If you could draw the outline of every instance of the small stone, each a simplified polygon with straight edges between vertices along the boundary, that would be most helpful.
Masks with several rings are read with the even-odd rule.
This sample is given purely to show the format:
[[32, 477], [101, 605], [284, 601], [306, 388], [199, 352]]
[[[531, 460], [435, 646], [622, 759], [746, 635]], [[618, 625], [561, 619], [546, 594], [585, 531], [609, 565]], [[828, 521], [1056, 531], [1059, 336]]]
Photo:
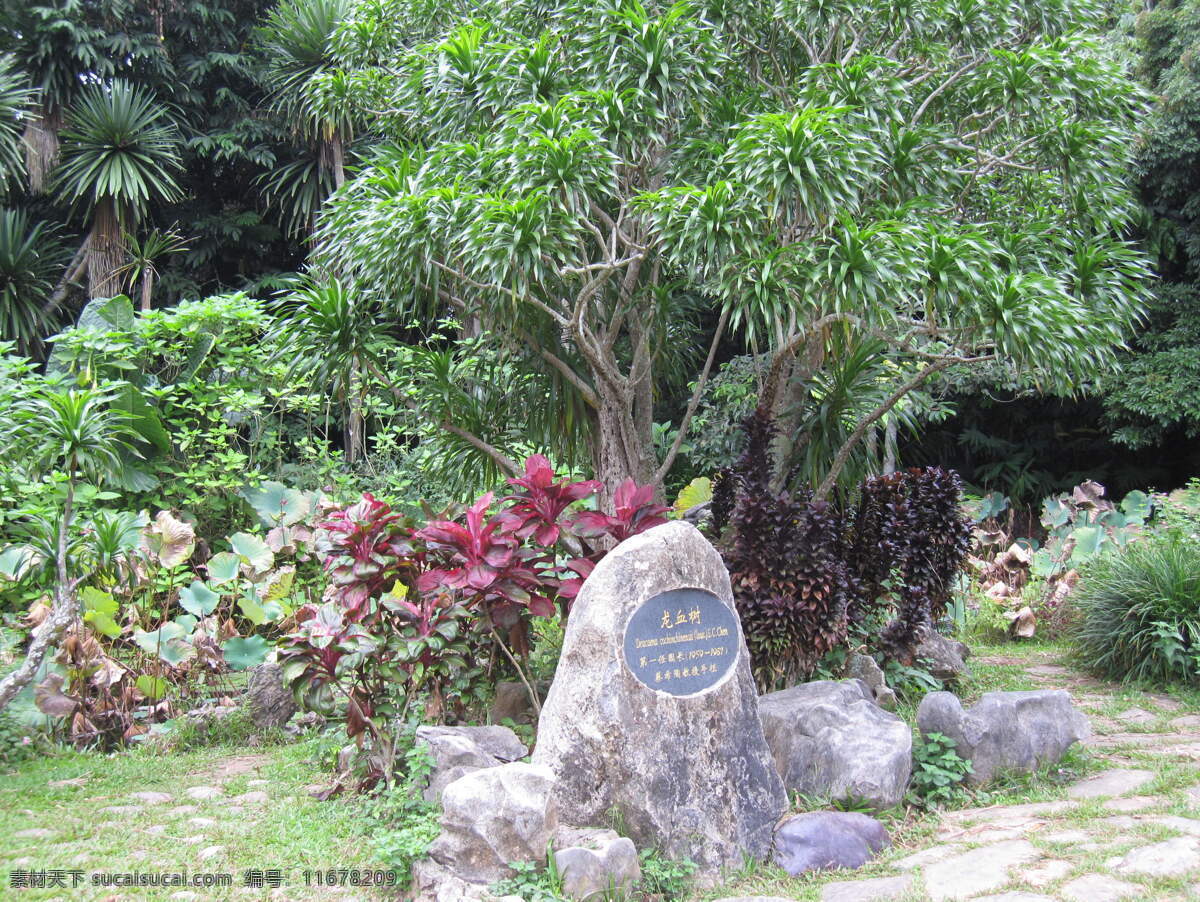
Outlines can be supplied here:
[[840, 868], [860, 868], [883, 849], [890, 846], [890, 838], [880, 822], [862, 813], [820, 811], [796, 815], [785, 819], [776, 829], [773, 856], [775, 862], [793, 877], [809, 871]]
[[47, 785], [52, 788], [57, 788], [81, 786], [85, 784], [88, 780], [88, 776], [80, 776], [80, 777], [50, 781]]
[[1121, 796], [1140, 788], [1154, 779], [1155, 775], [1152, 771], [1128, 769], [1111, 769], [1083, 780], [1068, 788], [1067, 795], [1073, 799], [1082, 799], [1104, 797]]
[[209, 800], [220, 797], [224, 794], [221, 789], [217, 787], [207, 786], [195, 786], [187, 789], [185, 793], [189, 798], [200, 801]]
[[253, 788], [268, 786], [271, 781], [264, 779], [253, 779], [248, 781], [247, 782], [246, 786]]
[[172, 796], [166, 793], [154, 791], [142, 791], [129, 794], [130, 798], [134, 799], [146, 805], [156, 805], [169, 803], [173, 800]]
[[943, 636], [935, 630], [927, 627], [915, 650], [916, 656], [929, 662], [931, 674], [937, 679], [946, 682], [952, 682], [963, 676], [970, 676], [970, 671], [965, 662], [970, 652], [968, 647], [963, 643]]
[[190, 804], [183, 805], [179, 805], [167, 810], [166, 813], [175, 816], [180, 816], [193, 813], [198, 810], [198, 806]]
[[131, 806], [126, 805], [122, 806], [110, 806], [99, 809], [101, 813], [123, 816], [135, 815], [141, 812], [142, 809], [138, 806]]
[[1049, 859], [1041, 862], [1023, 871], [1021, 877], [1024, 882], [1036, 887], [1046, 886], [1059, 880], [1071, 872], [1075, 866], [1070, 861], [1055, 859]]
[[53, 835], [54, 831], [44, 828], [32, 828], [20, 831], [13, 834], [14, 838], [25, 839], [42, 839], [47, 838]]
[[999, 889], [1011, 878], [1013, 869], [1037, 860], [1041, 854], [1028, 840], [1010, 840], [979, 847], [925, 867], [923, 872], [927, 894], [935, 901], [962, 899]]
[[507, 719], [517, 723], [532, 721], [533, 708], [529, 693], [524, 684], [518, 681], [501, 681], [496, 684], [493, 701], [489, 714], [489, 721], [493, 724], [500, 724]]
[[180, 838], [178, 842], [187, 845], [197, 845], [203, 842], [206, 838], [202, 835], [194, 835]]
[[1057, 902], [1053, 897], [1024, 891], [1009, 891], [1004, 893], [975, 897], [973, 902]]
[[248, 710], [255, 725], [261, 729], [282, 728], [294, 714], [297, 708], [293, 694], [284, 682], [282, 670], [277, 663], [263, 663], [251, 669], [243, 704]]
[[874, 658], [869, 655], [855, 653], [850, 655], [845, 668], [844, 677], [852, 679], [858, 679], [866, 685], [875, 703], [887, 711], [894, 711], [897, 704], [897, 698], [894, 691], [887, 685], [885, 675]]
[[883, 902], [899, 898], [908, 892], [912, 883], [911, 875], [905, 875], [848, 881], [837, 881], [823, 886], [821, 894], [821, 902]]
[[144, 829], [146, 833], [152, 835], [162, 835], [168, 830], [167, 826], [159, 824], [160, 825], [152, 825]]
[[1184, 732], [1182, 731], [1200, 729], [1200, 714], [1190, 714], [1175, 718], [1170, 721], [1170, 725], [1174, 730]]
[[232, 798], [231, 801], [240, 804], [263, 804], [270, 800], [267, 793], [260, 790], [252, 790]]
[[200, 828], [215, 826], [217, 822], [214, 819], [206, 817], [193, 817], [188, 820], [189, 825]]
[[1059, 893], [1070, 902], [1115, 902], [1140, 895], [1141, 890], [1138, 886], [1115, 878], [1109, 875], [1089, 874], [1072, 880], [1059, 889]]
[[1152, 797], [1144, 796], [1134, 796], [1132, 797], [1111, 799], [1103, 803], [1102, 807], [1108, 811], [1128, 813], [1140, 811], [1158, 804], [1160, 800]]
[[1200, 868], [1200, 839], [1189, 836], [1176, 838], [1135, 849], [1127, 853], [1113, 869], [1123, 874], [1169, 877], [1182, 876]]
[[213, 845], [203, 849], [197, 854], [197, 859], [201, 861], [205, 861], [223, 854], [226, 847], [219, 845]]
[[554, 852], [555, 865], [561, 880], [562, 893], [573, 900], [599, 900], [609, 893], [622, 897], [629, 895], [641, 878], [638, 853], [632, 841], [611, 830], [594, 830], [590, 831], [568, 831], [567, 843]]

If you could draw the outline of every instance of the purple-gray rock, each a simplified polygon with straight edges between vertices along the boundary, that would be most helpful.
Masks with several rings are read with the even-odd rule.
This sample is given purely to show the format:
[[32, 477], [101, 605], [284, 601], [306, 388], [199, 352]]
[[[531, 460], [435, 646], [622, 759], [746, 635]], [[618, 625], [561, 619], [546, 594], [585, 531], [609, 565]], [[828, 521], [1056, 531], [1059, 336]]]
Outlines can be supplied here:
[[964, 781], [972, 785], [985, 784], [1002, 771], [1033, 771], [1059, 760], [1071, 745], [1091, 735], [1091, 729], [1086, 717], [1072, 705], [1069, 694], [1062, 690], [986, 692], [974, 706], [965, 711], [958, 698], [948, 691], [927, 694], [918, 707], [917, 722], [922, 734], [940, 733], [955, 741], [957, 754], [972, 762], [972, 771]]
[[862, 866], [882, 850], [890, 846], [890, 839], [883, 825], [875, 819], [861, 813], [821, 811], [795, 815], [784, 820], [776, 829], [774, 859], [777, 864], [793, 877], [809, 871], [841, 868], [854, 869]]
[[816, 799], [864, 801], [880, 811], [901, 803], [911, 774], [912, 735], [910, 727], [897, 716], [879, 708], [872, 699], [870, 691], [860, 680], [813, 681], [760, 697], [759, 706], [765, 735], [786, 788]]
[[[630, 538], [608, 554], [586, 581], [572, 609], [555, 678], [542, 711], [533, 762], [552, 770], [556, 779], [554, 792], [562, 822], [581, 827], [608, 822], [615, 808], [637, 846], [657, 848], [669, 858], [691, 858], [705, 874], [742, 862], [746, 854], [762, 859], [770, 851], [773, 826], [786, 807], [786, 795], [763, 735], [748, 655], [733, 604], [728, 573], [719, 554], [693, 525], [678, 520]], [[729, 653], [720, 657], [720, 668], [704, 656], [696, 662], [713, 668], [715, 684], [678, 695], [643, 682], [625, 660], [625, 629], [643, 603], [664, 593], [683, 588], [703, 590], [737, 634], [722, 634]], [[680, 646], [670, 645], [672, 658]]]

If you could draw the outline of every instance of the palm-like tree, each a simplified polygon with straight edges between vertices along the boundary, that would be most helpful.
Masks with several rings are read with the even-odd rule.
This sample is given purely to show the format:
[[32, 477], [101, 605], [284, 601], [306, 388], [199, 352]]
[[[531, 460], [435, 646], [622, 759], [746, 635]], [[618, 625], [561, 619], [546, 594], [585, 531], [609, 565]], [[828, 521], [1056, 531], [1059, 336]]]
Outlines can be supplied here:
[[273, 10], [259, 31], [259, 38], [267, 63], [267, 78], [272, 91], [271, 107], [312, 152], [312, 160], [301, 160], [273, 174], [265, 183], [272, 200], [281, 206], [295, 231], [311, 230], [312, 218], [327, 194], [344, 183], [346, 146], [354, 137], [354, 121], [348, 109], [335, 95], [323, 102], [312, 89], [314, 80], [337, 69], [331, 41], [338, 25], [350, 7], [349, 0], [285, 0]]
[[49, 299], [66, 263], [66, 253], [54, 226], [43, 222], [31, 222], [27, 212], [18, 210], [0, 210], [0, 340], [13, 341], [20, 353], [32, 357], [40, 356], [44, 338], [56, 328], [53, 307]]
[[86, 207], [92, 222], [88, 243], [89, 292], [92, 297], [110, 296], [119, 292], [119, 270], [126, 261], [127, 235], [153, 202], [175, 200], [181, 194], [174, 174], [181, 169], [178, 131], [165, 110], [148, 92], [120, 80], [106, 86], [94, 86], [83, 94], [69, 112], [70, 127], [63, 132], [62, 162], [55, 176], [59, 193], [75, 207]]
[[21, 116], [28, 111], [33, 93], [18, 70], [12, 56], [0, 56], [0, 190], [7, 187], [10, 182], [24, 171], [24, 167]]
[[47, 653], [79, 615], [78, 588], [86, 574], [73, 573], [69, 550], [76, 484], [81, 477], [97, 483], [119, 471], [123, 465], [123, 454], [132, 452], [130, 417], [114, 405], [111, 394], [98, 389], [70, 389], [62, 391], [45, 390], [16, 407], [4, 436], [36, 473], [65, 472], [67, 477], [64, 499], [58, 522], [55, 553], [55, 596], [50, 614], [34, 632], [24, 662], [0, 681], [0, 711], [33, 678]]

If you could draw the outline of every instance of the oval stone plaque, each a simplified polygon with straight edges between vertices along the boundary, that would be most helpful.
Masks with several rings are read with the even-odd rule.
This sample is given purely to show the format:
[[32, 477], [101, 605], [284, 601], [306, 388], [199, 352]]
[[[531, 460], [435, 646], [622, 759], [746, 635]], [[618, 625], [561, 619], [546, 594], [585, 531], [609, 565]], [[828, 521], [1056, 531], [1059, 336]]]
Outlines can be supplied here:
[[695, 588], [682, 588], [661, 593], [648, 599], [636, 609], [626, 625], [623, 644], [626, 665], [640, 682], [652, 689], [676, 696], [694, 695], [714, 687], [735, 666], [739, 648], [738, 622], [735, 613], [713, 593]]

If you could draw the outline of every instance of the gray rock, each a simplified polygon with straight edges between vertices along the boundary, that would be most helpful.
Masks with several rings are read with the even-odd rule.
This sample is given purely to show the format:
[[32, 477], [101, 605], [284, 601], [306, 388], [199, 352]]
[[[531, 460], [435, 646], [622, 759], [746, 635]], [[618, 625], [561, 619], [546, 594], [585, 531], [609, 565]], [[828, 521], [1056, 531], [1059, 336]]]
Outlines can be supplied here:
[[563, 894], [579, 902], [597, 902], [612, 893], [624, 899], [642, 878], [637, 850], [632, 841], [611, 830], [576, 830], [568, 828], [560, 830], [554, 855], [555, 864], [561, 880]]
[[542, 711], [533, 762], [551, 769], [556, 777], [555, 794], [563, 821], [575, 825], [603, 823], [615, 808], [636, 845], [656, 847], [670, 858], [691, 858], [705, 874], [743, 862], [743, 856], [765, 857], [770, 847], [773, 826], [786, 806], [786, 795], [763, 736], [756, 691], [739, 620], [727, 668], [712, 687], [677, 696], [642, 683], [624, 660], [624, 634], [628, 622], [643, 602], [660, 593], [685, 587], [711, 591], [729, 611], [733, 611], [729, 577], [720, 556], [693, 525], [677, 520], [628, 539], [607, 555], [587, 580], [572, 609], [555, 678]]
[[956, 696], [948, 692], [933, 692], [924, 697], [918, 708], [917, 722], [922, 734], [940, 733], [956, 741], [958, 754], [972, 762], [973, 771], [965, 780], [972, 785], [985, 784], [1001, 771], [1032, 771], [1058, 760], [1072, 744], [1088, 737], [1091, 732], [1086, 716], [1073, 707], [1069, 694], [1062, 690], [1039, 690], [1035, 691], [985, 693], [977, 704], [965, 712]]
[[416, 732], [416, 742], [429, 750], [434, 765], [429, 784], [424, 793], [426, 800], [432, 801], [440, 798], [446, 786], [469, 773], [515, 761], [525, 757], [529, 752], [511, 730], [502, 726], [455, 727], [434, 726], [420, 726]]
[[255, 725], [261, 729], [275, 729], [282, 728], [296, 712], [297, 708], [293, 695], [284, 682], [281, 667], [275, 663], [263, 663], [251, 669], [243, 703], [245, 704]]
[[868, 688], [874, 701], [882, 708], [889, 711], [894, 711], [897, 704], [897, 698], [894, 691], [888, 686], [883, 672], [873, 657], [863, 654], [851, 654], [847, 662], [844, 673], [845, 677], [862, 681]]
[[544, 860], [548, 843], [558, 827], [557, 812], [552, 794], [553, 774], [546, 768], [518, 762], [480, 770], [465, 775], [446, 787], [442, 797], [441, 832], [429, 849], [430, 857], [463, 880], [475, 883], [491, 883], [510, 875], [510, 862]]
[[925, 659], [930, 665], [930, 673], [936, 678], [945, 682], [955, 681], [961, 677], [970, 675], [970, 671], [965, 662], [970, 653], [969, 648], [962, 642], [945, 637], [929, 626], [924, 629], [922, 637], [915, 650], [917, 657]]
[[814, 798], [864, 801], [881, 810], [901, 803], [911, 772], [912, 735], [910, 727], [896, 715], [886, 712], [874, 703], [869, 689], [859, 680], [811, 682], [760, 697], [759, 706], [764, 733], [786, 788]]
[[890, 846], [888, 834], [880, 822], [864, 814], [852, 812], [819, 811], [791, 816], [780, 823], [775, 832], [774, 861], [790, 875], [797, 876], [809, 871], [840, 868], [851, 869], [861, 867], [880, 851]]
[[501, 681], [496, 684], [493, 700], [489, 713], [489, 721], [494, 724], [498, 724], [507, 719], [519, 723], [531, 721], [534, 712], [532, 703], [524, 683], [517, 681]]

